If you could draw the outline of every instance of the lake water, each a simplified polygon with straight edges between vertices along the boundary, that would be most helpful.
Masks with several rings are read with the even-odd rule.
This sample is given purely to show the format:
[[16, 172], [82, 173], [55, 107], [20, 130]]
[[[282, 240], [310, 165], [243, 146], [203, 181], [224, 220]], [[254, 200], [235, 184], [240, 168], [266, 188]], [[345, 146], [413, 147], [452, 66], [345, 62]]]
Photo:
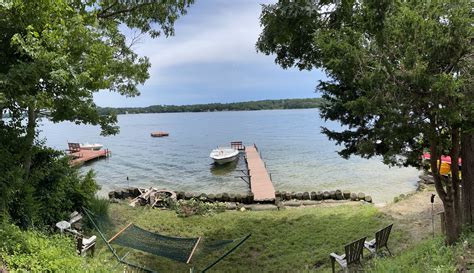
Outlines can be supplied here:
[[[209, 156], [210, 151], [217, 146], [229, 146], [230, 141], [243, 141], [245, 145], [257, 144], [273, 180], [276, 189], [289, 191], [348, 190], [371, 194], [376, 203], [390, 201], [395, 196], [415, 189], [418, 174], [418, 170], [411, 168], [388, 167], [381, 163], [379, 159], [365, 159], [354, 157], [348, 160], [340, 158], [336, 152], [339, 148], [324, 135], [320, 133], [320, 127], [341, 128], [337, 123], [328, 123], [321, 120], [317, 109], [281, 110], [190, 113], [174, 113], [123, 115], [118, 116], [121, 133], [115, 136], [101, 137], [99, 128], [95, 127], [68, 123], [55, 124], [45, 121], [41, 127], [41, 136], [46, 137], [48, 146], [63, 150], [67, 148], [67, 142], [80, 142], [101, 143], [113, 152], [110, 158], [93, 162], [82, 167], [83, 172], [94, 168], [98, 182], [102, 185], [101, 195], [111, 190], [129, 185], [146, 187], [153, 186], [167, 189], [209, 193], [226, 192], [246, 192], [248, 188], [245, 182], [235, 177], [238, 173], [234, 170], [243, 168], [243, 159], [236, 164], [221, 168], [214, 167]], [[153, 131], [165, 131], [170, 133], [170, 137], [152, 138], [149, 133]]]

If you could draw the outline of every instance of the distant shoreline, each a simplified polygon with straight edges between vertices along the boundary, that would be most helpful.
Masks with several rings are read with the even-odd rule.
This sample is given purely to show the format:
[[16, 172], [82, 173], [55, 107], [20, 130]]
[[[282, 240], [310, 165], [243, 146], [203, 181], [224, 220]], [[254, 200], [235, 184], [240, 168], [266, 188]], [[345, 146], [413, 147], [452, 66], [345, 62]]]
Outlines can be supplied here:
[[323, 99], [319, 98], [308, 98], [304, 99], [290, 99], [270, 100], [250, 101], [246, 102], [224, 103], [195, 104], [193, 105], [154, 105], [146, 107], [120, 107], [116, 108], [110, 107], [99, 107], [98, 110], [100, 114], [105, 114], [114, 113], [118, 115], [127, 114], [156, 113], [169, 113], [192, 112], [214, 112], [237, 111], [273, 110], [298, 109], [307, 109], [318, 108], [323, 104]]

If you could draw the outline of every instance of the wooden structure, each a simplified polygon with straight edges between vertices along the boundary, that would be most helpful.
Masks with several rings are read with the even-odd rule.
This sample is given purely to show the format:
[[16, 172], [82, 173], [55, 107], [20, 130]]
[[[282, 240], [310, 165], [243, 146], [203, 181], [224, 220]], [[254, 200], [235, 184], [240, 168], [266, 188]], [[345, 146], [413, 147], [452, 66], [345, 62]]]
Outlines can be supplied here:
[[151, 135], [153, 137], [162, 137], [169, 136], [169, 133], [168, 132], [158, 131], [156, 132], [152, 132]]
[[68, 148], [67, 152], [68, 150], [71, 157], [70, 164], [73, 166], [79, 166], [89, 161], [96, 159], [108, 157], [110, 155], [110, 151], [108, 149], [96, 150], [89, 150], [81, 149], [79, 143], [68, 143], [69, 150]]
[[239, 151], [243, 151], [245, 150], [245, 146], [242, 143], [242, 141], [235, 141], [231, 142], [231, 148], [233, 148]]
[[245, 157], [247, 165], [249, 182], [250, 188], [254, 196], [254, 201], [261, 202], [273, 202], [275, 199], [275, 190], [271, 180], [271, 177], [266, 168], [266, 166], [260, 155], [258, 149], [255, 144], [249, 147], [245, 147]]
[[380, 230], [375, 233], [375, 239], [364, 243], [365, 248], [369, 250], [372, 254], [377, 254], [383, 247], [388, 251], [390, 255], [392, 255], [387, 245], [389, 236], [392, 228], [393, 224], [390, 224], [390, 225]]
[[345, 254], [340, 256], [335, 253], [331, 253], [330, 256], [332, 268], [332, 272], [335, 273], [335, 261], [347, 272], [350, 266], [357, 265], [362, 266], [361, 259], [363, 255], [364, 244], [367, 237], [365, 237], [348, 244], [345, 247]]

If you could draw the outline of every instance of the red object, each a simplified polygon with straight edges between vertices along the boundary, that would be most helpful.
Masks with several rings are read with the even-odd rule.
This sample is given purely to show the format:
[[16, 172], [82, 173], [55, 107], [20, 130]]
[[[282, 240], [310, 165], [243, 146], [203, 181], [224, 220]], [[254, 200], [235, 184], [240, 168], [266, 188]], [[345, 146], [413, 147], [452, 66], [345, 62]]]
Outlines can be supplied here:
[[[451, 157], [449, 156], [441, 156], [441, 162], [448, 163], [446, 164], [451, 164]], [[425, 153], [422, 155], [422, 159], [424, 159], [429, 160], [431, 156], [430, 155], [429, 153]], [[462, 165], [462, 161], [460, 157], [458, 160], [459, 167], [460, 166]]]

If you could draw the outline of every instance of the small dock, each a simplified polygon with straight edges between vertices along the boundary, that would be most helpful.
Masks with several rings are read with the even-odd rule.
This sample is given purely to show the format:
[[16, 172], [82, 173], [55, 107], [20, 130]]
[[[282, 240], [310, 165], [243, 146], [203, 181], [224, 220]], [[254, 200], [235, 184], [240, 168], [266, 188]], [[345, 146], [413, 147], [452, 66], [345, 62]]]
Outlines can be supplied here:
[[273, 202], [275, 199], [275, 189], [271, 180], [271, 178], [266, 168], [266, 166], [259, 153], [257, 146], [255, 144], [249, 147], [245, 147], [246, 161], [248, 170], [249, 180], [250, 189], [254, 195], [254, 200], [258, 202]]
[[82, 165], [87, 162], [96, 159], [105, 158], [109, 156], [110, 155], [110, 151], [108, 149], [92, 150], [85, 149], [81, 149], [79, 143], [68, 143], [69, 149], [66, 151], [69, 151], [69, 154], [68, 154], [71, 158], [70, 162], [69, 162], [71, 166], [78, 166]]

